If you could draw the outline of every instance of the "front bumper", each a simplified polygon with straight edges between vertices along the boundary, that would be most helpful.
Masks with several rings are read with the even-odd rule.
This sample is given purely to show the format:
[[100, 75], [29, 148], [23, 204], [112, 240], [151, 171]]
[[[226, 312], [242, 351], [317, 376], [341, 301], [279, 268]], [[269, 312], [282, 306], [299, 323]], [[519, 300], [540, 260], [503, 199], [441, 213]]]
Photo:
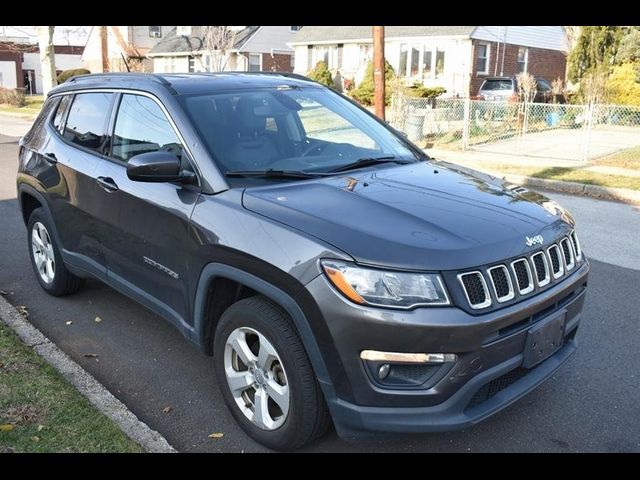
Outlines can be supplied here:
[[[344, 437], [359, 431], [413, 432], [456, 430], [473, 425], [514, 402], [541, 383], [569, 358], [576, 348], [575, 337], [583, 306], [589, 267], [586, 261], [575, 272], [557, 285], [527, 300], [484, 315], [471, 315], [458, 308], [422, 308], [406, 311], [369, 308], [356, 305], [338, 295], [322, 275], [306, 286], [318, 305], [327, 324], [344, 370], [338, 374], [348, 387], [334, 392], [333, 385], [322, 385], [338, 432]], [[421, 386], [406, 388], [391, 388], [379, 385], [359, 357], [359, 353], [365, 349], [405, 352], [456, 353], [459, 359]], [[531, 369], [522, 368], [523, 354], [528, 330], [538, 321], [562, 309], [567, 311], [563, 346], [549, 358]]]

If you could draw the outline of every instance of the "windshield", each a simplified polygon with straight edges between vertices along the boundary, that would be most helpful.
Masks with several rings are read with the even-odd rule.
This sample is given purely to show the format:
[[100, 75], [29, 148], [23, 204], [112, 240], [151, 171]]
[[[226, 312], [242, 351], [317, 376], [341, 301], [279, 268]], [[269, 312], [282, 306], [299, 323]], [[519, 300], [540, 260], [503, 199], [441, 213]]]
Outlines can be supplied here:
[[183, 96], [184, 106], [199, 132], [207, 148], [224, 172], [279, 170], [317, 173], [333, 171], [362, 159], [393, 159], [408, 161], [418, 160], [418, 156], [383, 125], [335, 93], [319, 88], [282, 88], [258, 89]]

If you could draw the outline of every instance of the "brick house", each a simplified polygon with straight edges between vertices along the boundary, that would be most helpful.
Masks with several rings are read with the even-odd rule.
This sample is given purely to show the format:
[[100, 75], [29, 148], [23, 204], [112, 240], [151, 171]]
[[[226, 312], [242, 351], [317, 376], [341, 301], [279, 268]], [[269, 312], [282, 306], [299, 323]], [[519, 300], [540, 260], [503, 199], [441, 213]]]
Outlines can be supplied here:
[[[224, 71], [278, 71], [289, 72], [293, 71], [293, 60], [294, 50], [287, 44], [294, 39], [299, 27], [293, 26], [239, 26], [233, 27], [236, 31], [233, 48], [231, 49]], [[204, 27], [198, 26], [178, 27], [173, 30], [149, 51], [147, 55], [153, 59], [153, 71], [157, 73], [188, 72], [208, 71], [210, 63], [207, 53], [203, 51], [202, 46], [204, 39]]]
[[[386, 26], [385, 31], [385, 56], [396, 72], [407, 83], [419, 82], [427, 86], [441, 86], [447, 89], [447, 96], [462, 96], [475, 95], [485, 77], [497, 75], [514, 75], [523, 70], [550, 82], [559, 77], [565, 79], [567, 42], [564, 28], [560, 26]], [[372, 28], [367, 26], [304, 26], [289, 45], [296, 50], [294, 72], [305, 74], [320, 60], [326, 61], [335, 76], [360, 82], [373, 53], [372, 42]]]

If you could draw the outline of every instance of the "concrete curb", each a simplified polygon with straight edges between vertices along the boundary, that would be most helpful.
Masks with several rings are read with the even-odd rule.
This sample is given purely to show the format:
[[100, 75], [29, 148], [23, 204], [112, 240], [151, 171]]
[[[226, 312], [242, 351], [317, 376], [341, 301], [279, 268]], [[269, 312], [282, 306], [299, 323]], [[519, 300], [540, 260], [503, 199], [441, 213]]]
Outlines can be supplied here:
[[18, 334], [22, 341], [33, 349], [59, 372], [84, 396], [100, 411], [113, 420], [123, 431], [129, 437], [150, 453], [177, 453], [162, 435], [138, 419], [125, 405], [116, 398], [90, 374], [68, 356], [43, 334], [20, 315], [16, 309], [0, 295], [0, 319]]
[[602, 199], [616, 200], [628, 203], [640, 205], [640, 191], [620, 188], [608, 188], [594, 185], [536, 178], [517, 175], [504, 174], [495, 172], [491, 172], [490, 174], [501, 178], [508, 182], [526, 186], [548, 189], [549, 190], [579, 195], [584, 195]]

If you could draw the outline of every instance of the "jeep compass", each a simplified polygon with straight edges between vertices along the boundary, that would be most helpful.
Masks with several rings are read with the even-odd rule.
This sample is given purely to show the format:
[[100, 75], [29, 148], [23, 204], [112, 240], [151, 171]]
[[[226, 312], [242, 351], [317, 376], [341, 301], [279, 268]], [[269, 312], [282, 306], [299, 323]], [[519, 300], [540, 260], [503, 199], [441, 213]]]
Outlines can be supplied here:
[[291, 450], [320, 437], [332, 423], [341, 437], [358, 438], [366, 432], [427, 432], [467, 428], [511, 404], [552, 375], [574, 352], [589, 270], [571, 215], [555, 202], [526, 189], [428, 157], [399, 133], [346, 97], [298, 75], [270, 73], [166, 74], [130, 74], [80, 75], [52, 90], [31, 130], [20, 141], [17, 186], [33, 269], [42, 288], [54, 297], [74, 293], [86, 278], [98, 279], [168, 320], [204, 353], [212, 356], [219, 387], [230, 411], [249, 436], [274, 449]]

